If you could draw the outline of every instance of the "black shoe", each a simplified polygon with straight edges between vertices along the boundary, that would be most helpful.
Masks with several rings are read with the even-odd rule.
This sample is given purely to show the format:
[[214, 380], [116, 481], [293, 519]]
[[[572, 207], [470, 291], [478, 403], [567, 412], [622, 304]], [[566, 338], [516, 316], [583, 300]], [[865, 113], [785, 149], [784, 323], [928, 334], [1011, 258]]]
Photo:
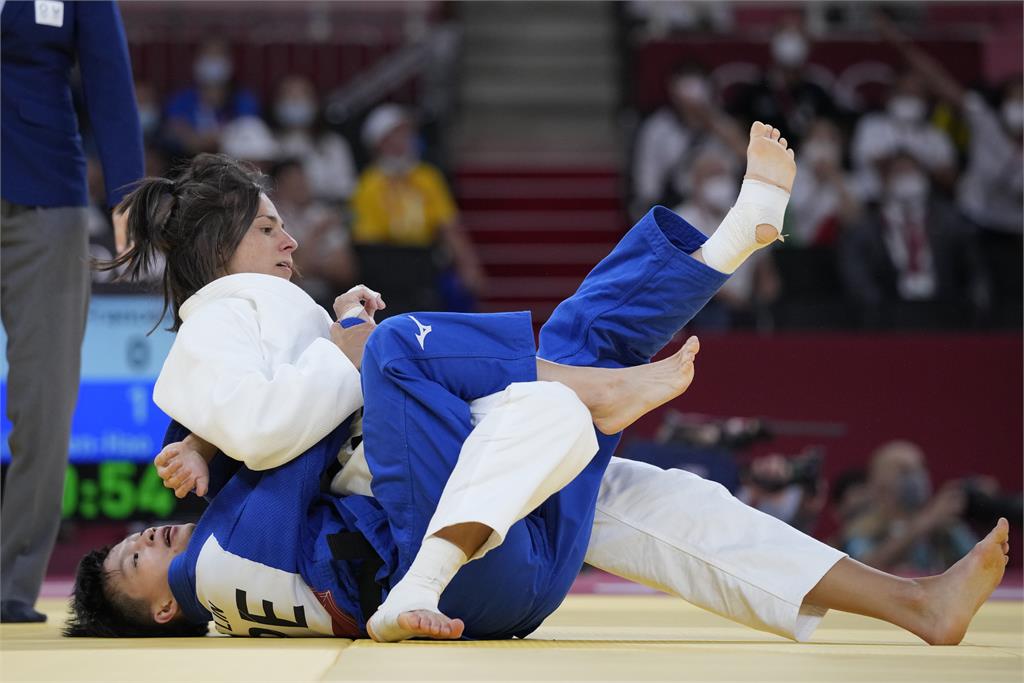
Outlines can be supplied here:
[[15, 600], [4, 600], [0, 602], [0, 623], [37, 623], [44, 622], [48, 619], [46, 615], [37, 611], [30, 605], [24, 602]]

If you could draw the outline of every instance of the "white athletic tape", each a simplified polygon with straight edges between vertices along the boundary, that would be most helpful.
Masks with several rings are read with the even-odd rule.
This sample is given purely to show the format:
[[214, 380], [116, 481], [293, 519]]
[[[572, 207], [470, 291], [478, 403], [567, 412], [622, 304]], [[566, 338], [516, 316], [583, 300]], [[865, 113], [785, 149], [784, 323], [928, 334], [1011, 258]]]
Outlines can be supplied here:
[[790, 193], [776, 186], [755, 179], [745, 179], [742, 183], [740, 192], [733, 209], [742, 212], [742, 221], [753, 227], [760, 224], [767, 224], [773, 226], [781, 232], [786, 207], [790, 197]]
[[358, 305], [350, 308], [342, 315], [340, 319], [342, 320], [350, 318], [357, 318], [361, 316], [365, 309], [362, 305]]
[[706, 264], [722, 273], [731, 274], [757, 249], [765, 245], [756, 242], [756, 226], [762, 224], [771, 225], [781, 232], [785, 210], [790, 194], [780, 188], [758, 180], [745, 179], [735, 204], [729, 211], [718, 228], [702, 247], [703, 258]]

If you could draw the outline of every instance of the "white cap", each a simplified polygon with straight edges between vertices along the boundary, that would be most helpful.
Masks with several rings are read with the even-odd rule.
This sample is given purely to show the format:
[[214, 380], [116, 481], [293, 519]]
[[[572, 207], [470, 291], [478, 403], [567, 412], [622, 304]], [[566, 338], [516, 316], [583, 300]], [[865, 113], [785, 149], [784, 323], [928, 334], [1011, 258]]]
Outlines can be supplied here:
[[240, 160], [253, 162], [274, 160], [277, 156], [279, 148], [278, 144], [269, 128], [258, 116], [247, 116], [236, 119], [224, 127], [221, 138], [221, 151], [229, 156]]
[[383, 104], [374, 109], [367, 117], [362, 127], [362, 138], [365, 145], [371, 149], [376, 147], [384, 137], [400, 125], [411, 121], [411, 116], [405, 108], [394, 104]]

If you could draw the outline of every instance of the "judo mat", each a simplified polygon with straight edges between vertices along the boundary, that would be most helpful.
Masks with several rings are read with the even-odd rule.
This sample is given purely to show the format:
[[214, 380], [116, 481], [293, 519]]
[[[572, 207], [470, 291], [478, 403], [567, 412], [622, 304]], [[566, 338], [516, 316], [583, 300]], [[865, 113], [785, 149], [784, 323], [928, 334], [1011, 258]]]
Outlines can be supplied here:
[[240, 681], [606, 681], [869, 682], [988, 683], [1024, 680], [1024, 604], [1019, 600], [989, 601], [977, 615], [962, 645], [955, 647], [929, 647], [915, 637], [877, 620], [830, 612], [810, 643], [796, 643], [748, 629], [669, 597], [657, 595], [574, 595], [529, 639], [514, 641], [377, 643], [336, 639], [237, 639], [220, 636], [185, 639], [67, 639], [58, 634], [64, 618], [65, 601], [47, 597], [38, 604], [50, 617], [41, 625], [0, 625], [0, 681]]

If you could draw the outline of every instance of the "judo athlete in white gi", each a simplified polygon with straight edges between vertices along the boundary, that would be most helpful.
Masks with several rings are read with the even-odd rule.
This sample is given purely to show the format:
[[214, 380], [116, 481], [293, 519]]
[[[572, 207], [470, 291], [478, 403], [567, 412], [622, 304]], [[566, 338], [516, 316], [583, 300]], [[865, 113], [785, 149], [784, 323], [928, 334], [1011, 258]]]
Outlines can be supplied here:
[[[513, 384], [495, 397], [463, 402], [467, 406], [453, 423], [471, 427], [457, 462], [445, 461], [450, 470], [437, 502], [412, 500], [434, 514], [404, 516], [387, 507], [399, 499], [388, 492], [400, 484], [383, 458], [374, 458], [372, 441], [383, 437], [370, 423], [372, 405], [368, 401], [366, 462], [373, 477], [372, 492], [385, 498], [383, 502], [356, 494], [328, 501], [315, 492], [298, 497], [311, 513], [294, 519], [292, 500], [281, 500], [271, 481], [293, 475], [298, 463], [317, 481], [320, 471], [308, 464], [317, 449], [324, 463], [334, 458], [347, 435], [348, 421], [294, 460], [252, 441], [265, 463], [285, 462], [273, 471], [242, 468], [221, 490], [190, 540], [189, 527], [168, 527], [128, 538], [100, 559], [96, 573], [100, 599], [91, 601], [81, 572], [72, 633], [131, 630], [103, 611], [105, 602], [140, 608], [147, 622], [166, 626], [213, 619], [224, 632], [249, 635], [359, 634], [359, 591], [325, 551], [324, 535], [356, 529], [374, 546], [384, 566], [376, 576], [392, 589], [371, 626], [379, 639], [425, 636], [457, 638], [464, 625], [436, 610], [449, 609], [455, 617], [473, 612], [474, 602], [484, 611], [468, 618], [467, 633], [478, 638], [528, 634], [558, 604], [568, 584], [540, 595], [532, 611], [517, 611], [516, 596], [494, 596], [493, 585], [477, 592], [456, 591], [463, 577], [501, 553], [513, 532], [524, 521], [529, 539], [548, 529], [544, 522], [563, 517], [542, 508], [588, 476], [597, 505], [588, 545], [585, 533], [566, 545], [566, 557], [582, 556], [581, 543], [587, 562], [682, 596], [700, 605], [758, 628], [806, 638], [825, 609], [837, 608], [886, 619], [907, 628], [930, 642], [959, 642], [972, 615], [1000, 578], [1005, 563], [1006, 531], [1004, 521], [960, 563], [942, 576], [910, 582], [873, 571], [732, 499], [721, 487], [680, 472], [609, 459], [615, 437], [599, 436], [601, 452], [594, 458], [592, 418], [604, 432], [620, 426], [601, 412], [599, 399], [587, 398], [588, 384], [573, 389], [585, 408], [557, 384], [534, 385], [554, 393], [516, 398], [515, 393], [529, 384]], [[685, 311], [663, 307], [673, 296], [693, 296], [657, 287], [688, 272], [704, 297], [757, 246], [774, 241], [784, 201], [772, 209], [770, 199], [747, 202], [739, 197], [734, 217], [747, 218], [738, 230], [719, 230], [727, 241], [709, 241], [665, 209], [654, 209], [592, 274], [567, 305], [569, 313], [554, 316], [542, 335], [541, 355], [556, 361], [611, 366], [641, 363], [670, 338]], [[540, 432], [558, 414], [563, 437], [546, 475], [518, 477], [520, 461], [545, 450], [523, 438], [522, 422], [505, 445], [496, 437], [509, 431], [491, 417], [530, 404], [543, 408], [535, 417]], [[772, 196], [770, 185], [792, 184], [792, 174], [759, 169], [758, 150], [780, 151], [792, 161], [776, 131], [755, 125], [745, 195]], [[385, 330], [397, 341], [403, 321], [409, 326], [410, 351], [425, 351], [443, 328], [435, 314], [398, 319]], [[302, 559], [286, 559], [287, 552], [267, 551], [268, 535], [300, 536], [309, 530], [309, 518], [330, 508], [342, 521], [320, 524], [313, 539], [298, 539], [291, 550]], [[215, 411], [230, 403], [232, 384], [183, 384], [183, 394]], [[624, 290], [610, 293], [613, 273], [630, 251], [648, 249], [647, 263], [636, 267]], [[219, 435], [221, 453], [246, 460], [224, 437], [260, 429], [264, 413], [242, 411], [249, 424], [242, 430]], [[334, 483], [355, 492], [360, 485], [359, 448]], [[310, 345], [272, 346], [292, 353], [290, 366], [267, 374], [272, 378], [296, 379], [295, 362]], [[164, 407], [194, 433], [214, 438], [213, 427]], [[520, 458], [491, 466], [492, 477], [479, 476], [489, 453], [504, 450]], [[255, 287], [237, 289], [231, 296], [263, 313]], [[692, 372], [693, 345], [677, 358], [687, 385]], [[484, 609], [497, 598], [510, 598], [511, 611], [503, 625], [501, 610]], [[629, 312], [593, 304], [609, 297], [635, 304]], [[408, 448], [405, 463], [429, 466], [416, 453], [431, 452], [417, 445]], [[580, 568], [566, 561], [552, 570], [561, 579]], [[521, 347], [516, 371], [530, 379]], [[403, 519], [419, 522], [421, 529], [395, 529]], [[381, 362], [373, 342], [374, 368], [394, 366], [390, 361]], [[264, 324], [253, 328], [257, 336], [275, 334]], [[464, 477], [459, 470], [478, 460], [475, 471]], [[262, 535], [251, 518], [257, 510], [264, 526]], [[463, 500], [476, 498], [484, 504], [469, 510]], [[290, 441], [267, 435], [276, 449]], [[649, 332], [648, 341], [637, 343], [637, 330]], [[226, 377], [218, 367], [207, 367], [221, 381]], [[538, 378], [545, 364], [531, 359]], [[382, 528], [390, 535], [391, 545], [378, 538]], [[594, 509], [575, 512], [584, 522]], [[269, 514], [290, 518], [271, 524]], [[274, 579], [291, 591], [271, 587]], [[404, 388], [406, 400], [418, 394]], [[579, 518], [569, 527], [583, 529]], [[323, 578], [328, 567], [336, 578]]]

